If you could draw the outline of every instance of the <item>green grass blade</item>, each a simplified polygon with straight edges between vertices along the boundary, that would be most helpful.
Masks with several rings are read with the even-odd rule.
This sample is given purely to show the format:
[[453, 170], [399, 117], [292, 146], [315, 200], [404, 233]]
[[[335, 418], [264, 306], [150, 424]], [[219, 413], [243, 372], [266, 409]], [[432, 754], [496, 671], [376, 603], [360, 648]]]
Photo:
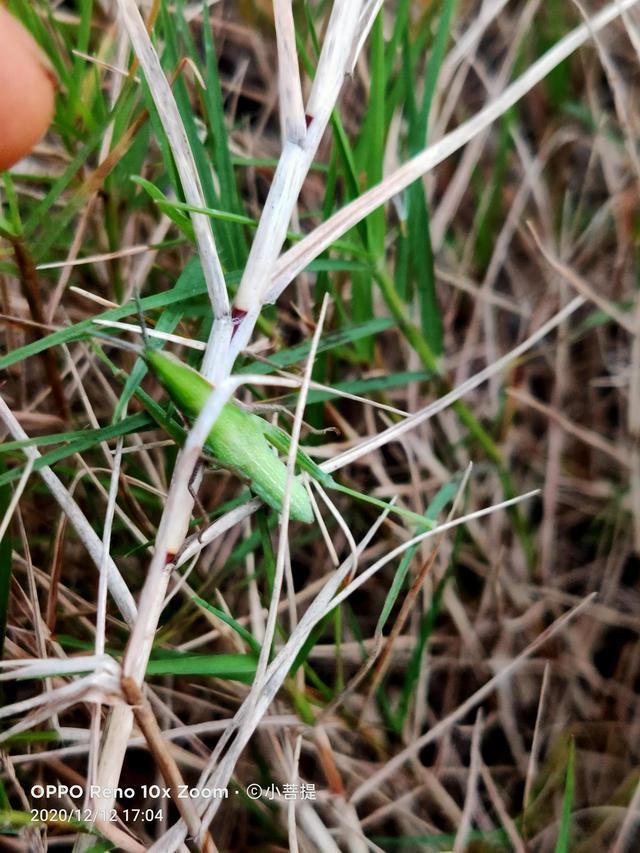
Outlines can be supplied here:
[[210, 604], [202, 598], [195, 596], [193, 600], [199, 605], [211, 613], [234, 630], [256, 655], [259, 655], [261, 647], [259, 643], [248, 630], [224, 611]]
[[[205, 58], [207, 87], [203, 94], [204, 109], [209, 129], [209, 133], [207, 141], [220, 186], [220, 196], [228, 210], [238, 215], [242, 214], [244, 210], [238, 189], [225, 121], [225, 114], [218, 65], [208, 7], [208, 3], [204, 0], [203, 5], [203, 47]], [[248, 254], [247, 241], [243, 231], [235, 230], [229, 234], [229, 242], [234, 266], [241, 269], [244, 265]]]
[[568, 758], [565, 788], [563, 799], [562, 810], [559, 832], [555, 848], [555, 853], [570, 853], [570, 838], [572, 809], [574, 796], [574, 786], [575, 742], [572, 737], [569, 743]]
[[[365, 337], [375, 336], [394, 326], [394, 321], [387, 318], [375, 318], [367, 322], [346, 327], [323, 337], [320, 342], [317, 353], [327, 352], [353, 343]], [[239, 372], [262, 374], [270, 374], [276, 369], [289, 367], [305, 359], [308, 355], [310, 344], [307, 342], [279, 352], [271, 356], [268, 364], [261, 363], [257, 364], [253, 363], [242, 368]]]
[[[40, 448], [48, 445], [74, 441], [80, 439], [92, 440], [96, 443], [110, 439], [107, 434], [111, 427], [93, 429], [84, 429], [33, 437], [28, 439], [5, 442], [0, 445], [0, 455], [19, 451], [27, 447], [36, 447]], [[132, 432], [144, 431], [152, 422], [145, 413], [137, 413], [121, 424], [123, 430], [117, 435], [125, 435]]]
[[191, 242], [195, 242], [195, 235], [191, 221], [188, 216], [184, 215], [181, 211], [179, 204], [174, 203], [155, 185], [150, 181], [140, 176], [135, 175], [131, 177], [131, 181], [142, 188], [152, 199], [158, 206], [174, 223]]
[[147, 674], [151, 676], [167, 675], [180, 676], [195, 676], [212, 677], [246, 683], [251, 683], [255, 676], [257, 660], [254, 655], [236, 654], [222, 654], [218, 655], [173, 655], [165, 657], [156, 657], [149, 661], [147, 667]]
[[[140, 413], [101, 429], [78, 431], [79, 437], [75, 438], [62, 446], [44, 454], [35, 461], [32, 470], [36, 472], [47, 466], [51, 466], [76, 453], [81, 453], [92, 448], [101, 441], [109, 441], [122, 435], [143, 431], [153, 426], [153, 422], [146, 413]], [[4, 472], [0, 476], [0, 487], [19, 479], [22, 474], [23, 468], [17, 467]]]

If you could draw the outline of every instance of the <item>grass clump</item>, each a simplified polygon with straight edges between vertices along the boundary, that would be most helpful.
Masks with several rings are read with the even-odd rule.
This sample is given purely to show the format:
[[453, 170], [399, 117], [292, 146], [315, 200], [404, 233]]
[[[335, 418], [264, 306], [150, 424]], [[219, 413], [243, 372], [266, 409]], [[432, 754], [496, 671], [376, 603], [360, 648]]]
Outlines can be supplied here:
[[[0, 818], [6, 844], [77, 843], [79, 849], [177, 849], [190, 836], [196, 849], [576, 851], [631, 850], [637, 835], [636, 714], [640, 489], [637, 293], [637, 39], [631, 2], [581, 9], [563, 4], [422, 2], [152, 4], [141, 19], [133, 2], [61, 4], [13, 0], [8, 5], [45, 51], [60, 81], [54, 124], [31, 156], [1, 177], [0, 280], [3, 387], [0, 391], [0, 606], [4, 739]], [[279, 512], [263, 504], [230, 459], [214, 459], [202, 447], [222, 407], [232, 395], [241, 406], [255, 405], [291, 475], [305, 476], [316, 519], [311, 526], [293, 522], [286, 488]], [[216, 388], [196, 421], [171, 403], [130, 344], [140, 344], [140, 313], [152, 344], [180, 355]], [[33, 786], [71, 780], [102, 793], [34, 799]], [[182, 785], [229, 795], [177, 796]], [[133, 787], [132, 803], [105, 791]]]

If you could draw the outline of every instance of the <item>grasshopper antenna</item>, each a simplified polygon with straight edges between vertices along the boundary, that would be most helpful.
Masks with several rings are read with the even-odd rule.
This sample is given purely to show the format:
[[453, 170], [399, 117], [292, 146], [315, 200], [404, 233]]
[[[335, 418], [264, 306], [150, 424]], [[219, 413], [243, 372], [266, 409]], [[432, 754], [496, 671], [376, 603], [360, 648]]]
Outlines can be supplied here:
[[140, 346], [113, 336], [105, 332], [94, 330], [91, 335], [92, 338], [97, 338], [108, 343], [116, 348], [136, 353], [137, 355], [142, 356], [142, 349]]
[[140, 294], [137, 286], [134, 290], [134, 299], [136, 304], [136, 308], [141, 330], [144, 347], [146, 349], [150, 349], [150, 341], [147, 330]]

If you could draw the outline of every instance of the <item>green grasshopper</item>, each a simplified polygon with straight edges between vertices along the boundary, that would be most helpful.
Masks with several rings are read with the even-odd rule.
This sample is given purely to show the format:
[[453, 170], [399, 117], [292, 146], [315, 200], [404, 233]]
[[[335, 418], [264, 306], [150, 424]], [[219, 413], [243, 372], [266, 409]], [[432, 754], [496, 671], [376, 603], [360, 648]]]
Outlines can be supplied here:
[[[274, 452], [266, 437], [275, 434], [267, 422], [255, 415], [242, 409], [233, 401], [224, 405], [208, 437], [205, 445], [220, 465], [231, 470], [248, 482], [252, 491], [275, 510], [281, 510], [287, 479], [287, 467]], [[195, 420], [213, 391], [213, 386], [196, 371], [170, 353], [147, 347], [141, 353], [146, 363], [156, 376], [178, 409], [190, 420]], [[310, 523], [314, 520], [313, 508], [308, 494], [299, 477], [293, 477], [291, 485], [290, 515], [293, 520]], [[325, 484], [333, 478], [321, 472]]]
[[[205, 443], [205, 448], [218, 466], [232, 471], [249, 484], [251, 490], [267, 504], [276, 510], [281, 511], [288, 474], [286, 465], [272, 450], [288, 454], [291, 438], [286, 432], [230, 401], [224, 405]], [[117, 346], [134, 351], [142, 358], [167, 392], [177, 409], [190, 421], [195, 420], [212, 393], [213, 387], [203, 376], [172, 354], [150, 346], [146, 340], [142, 348], [97, 333], [99, 337], [105, 337]], [[336, 490], [404, 517], [423, 529], [433, 526], [433, 522], [416, 513], [345, 487], [314, 463], [299, 447], [295, 458], [298, 468], [307, 473], [324, 488]], [[314, 519], [313, 507], [308, 493], [299, 476], [293, 476], [290, 489], [290, 516], [292, 520], [311, 524]], [[169, 428], [168, 422], [156, 403], [139, 390], [136, 394], [150, 414], [163, 428]], [[170, 434], [179, 441], [179, 431], [170, 428]]]

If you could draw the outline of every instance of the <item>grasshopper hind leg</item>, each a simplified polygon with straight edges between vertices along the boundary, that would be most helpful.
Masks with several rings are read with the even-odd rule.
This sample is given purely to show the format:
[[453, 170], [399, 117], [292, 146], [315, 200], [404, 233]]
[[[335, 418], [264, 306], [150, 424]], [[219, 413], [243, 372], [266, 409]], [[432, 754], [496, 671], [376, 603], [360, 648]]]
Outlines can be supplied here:
[[203, 533], [205, 529], [208, 513], [201, 501], [197, 491], [201, 481], [201, 476], [204, 466], [204, 460], [200, 459], [195, 466], [188, 483], [188, 490], [194, 502], [194, 504], [201, 518], [201, 522], [196, 522], [196, 526], [199, 534]]

